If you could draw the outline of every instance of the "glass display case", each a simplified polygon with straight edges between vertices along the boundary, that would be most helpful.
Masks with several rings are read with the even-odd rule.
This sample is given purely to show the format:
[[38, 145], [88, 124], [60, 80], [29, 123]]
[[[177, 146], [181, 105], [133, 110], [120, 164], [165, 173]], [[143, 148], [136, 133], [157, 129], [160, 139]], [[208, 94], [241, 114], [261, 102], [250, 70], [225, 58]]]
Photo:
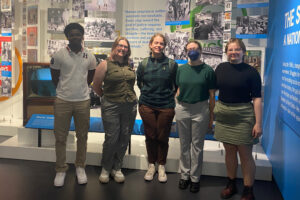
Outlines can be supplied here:
[[50, 63], [31, 63], [23, 63], [23, 124], [25, 125], [30, 118], [32, 114], [53, 114], [53, 105], [55, 97], [55, 92], [56, 90], [51, 78], [50, 67]]

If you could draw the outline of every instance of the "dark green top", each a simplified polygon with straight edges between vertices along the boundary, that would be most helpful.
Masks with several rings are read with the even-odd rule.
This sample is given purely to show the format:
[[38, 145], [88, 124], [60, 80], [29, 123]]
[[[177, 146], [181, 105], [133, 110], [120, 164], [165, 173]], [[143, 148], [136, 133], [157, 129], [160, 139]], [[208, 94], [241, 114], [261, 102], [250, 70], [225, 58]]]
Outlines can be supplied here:
[[177, 72], [176, 81], [177, 84], [180, 90], [180, 93], [178, 97], [177, 96], [178, 101], [184, 102], [187, 103], [192, 104], [209, 99], [209, 90], [211, 89], [215, 89], [216, 87], [216, 78], [214, 70], [208, 65], [204, 63], [196, 66], [192, 66], [188, 64], [185, 64], [179, 67]]
[[112, 102], [119, 103], [133, 102], [136, 101], [136, 95], [134, 90], [135, 78], [135, 73], [132, 67], [128, 65], [121, 65], [117, 62], [115, 62], [107, 60], [107, 71], [104, 80], [103, 92], [105, 99]]
[[147, 106], [159, 108], [175, 108], [175, 93], [177, 88], [176, 83], [176, 74], [178, 66], [177, 63], [173, 62], [174, 63], [170, 70], [169, 63], [169, 59], [164, 55], [161, 59], [157, 59], [150, 57], [148, 59], [147, 66], [144, 67], [141, 62], [138, 67], [137, 72], [137, 84], [140, 89], [141, 93], [139, 100], [139, 104], [147, 105]]

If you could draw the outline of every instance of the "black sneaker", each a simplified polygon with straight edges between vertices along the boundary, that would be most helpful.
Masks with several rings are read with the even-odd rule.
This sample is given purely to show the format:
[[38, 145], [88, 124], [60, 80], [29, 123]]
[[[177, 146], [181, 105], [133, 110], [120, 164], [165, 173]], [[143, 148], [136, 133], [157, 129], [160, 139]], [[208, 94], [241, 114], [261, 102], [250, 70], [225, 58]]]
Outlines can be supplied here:
[[188, 180], [180, 179], [179, 184], [179, 188], [183, 190], [186, 189], [187, 189], [188, 185], [190, 184], [190, 180]]
[[191, 182], [190, 188], [190, 192], [195, 193], [199, 192], [200, 186], [200, 182]]

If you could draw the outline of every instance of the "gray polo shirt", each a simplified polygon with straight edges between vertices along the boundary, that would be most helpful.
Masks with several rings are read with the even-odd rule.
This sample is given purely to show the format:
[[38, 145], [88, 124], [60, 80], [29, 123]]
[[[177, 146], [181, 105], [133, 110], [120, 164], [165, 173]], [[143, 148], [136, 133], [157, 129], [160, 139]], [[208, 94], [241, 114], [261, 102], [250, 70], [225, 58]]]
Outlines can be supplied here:
[[60, 70], [60, 75], [58, 85], [56, 91], [57, 97], [63, 100], [68, 101], [83, 101], [89, 99], [89, 91], [87, 81], [88, 70], [92, 70], [96, 68], [96, 61], [95, 56], [90, 53], [85, 49], [83, 49], [79, 52], [77, 54], [69, 49], [69, 47], [66, 47], [59, 50], [52, 58], [50, 67], [53, 69]]

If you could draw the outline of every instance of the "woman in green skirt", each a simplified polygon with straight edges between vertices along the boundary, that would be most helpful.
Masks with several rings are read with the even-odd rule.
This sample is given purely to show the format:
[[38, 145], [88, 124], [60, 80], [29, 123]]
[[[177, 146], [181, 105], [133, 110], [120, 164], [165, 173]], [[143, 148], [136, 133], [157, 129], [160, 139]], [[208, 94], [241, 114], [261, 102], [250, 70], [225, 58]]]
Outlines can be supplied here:
[[229, 198], [237, 192], [236, 184], [235, 182], [238, 164], [237, 152], [239, 153], [244, 181], [244, 189], [241, 200], [250, 200], [254, 199], [253, 188], [255, 173], [255, 163], [252, 154], [252, 145], [258, 143], [258, 138], [262, 135], [261, 120], [262, 111], [261, 104], [261, 79], [259, 74], [255, 68], [243, 62], [243, 57], [247, 49], [241, 40], [233, 38], [229, 40], [225, 48], [225, 50], [229, 62], [221, 63], [216, 70], [217, 87], [219, 91], [219, 99], [215, 107], [214, 111], [216, 123], [215, 130], [215, 138], [220, 141], [223, 142], [225, 150], [225, 161], [227, 170], [228, 182], [227, 186], [222, 191], [220, 196], [224, 199]]

